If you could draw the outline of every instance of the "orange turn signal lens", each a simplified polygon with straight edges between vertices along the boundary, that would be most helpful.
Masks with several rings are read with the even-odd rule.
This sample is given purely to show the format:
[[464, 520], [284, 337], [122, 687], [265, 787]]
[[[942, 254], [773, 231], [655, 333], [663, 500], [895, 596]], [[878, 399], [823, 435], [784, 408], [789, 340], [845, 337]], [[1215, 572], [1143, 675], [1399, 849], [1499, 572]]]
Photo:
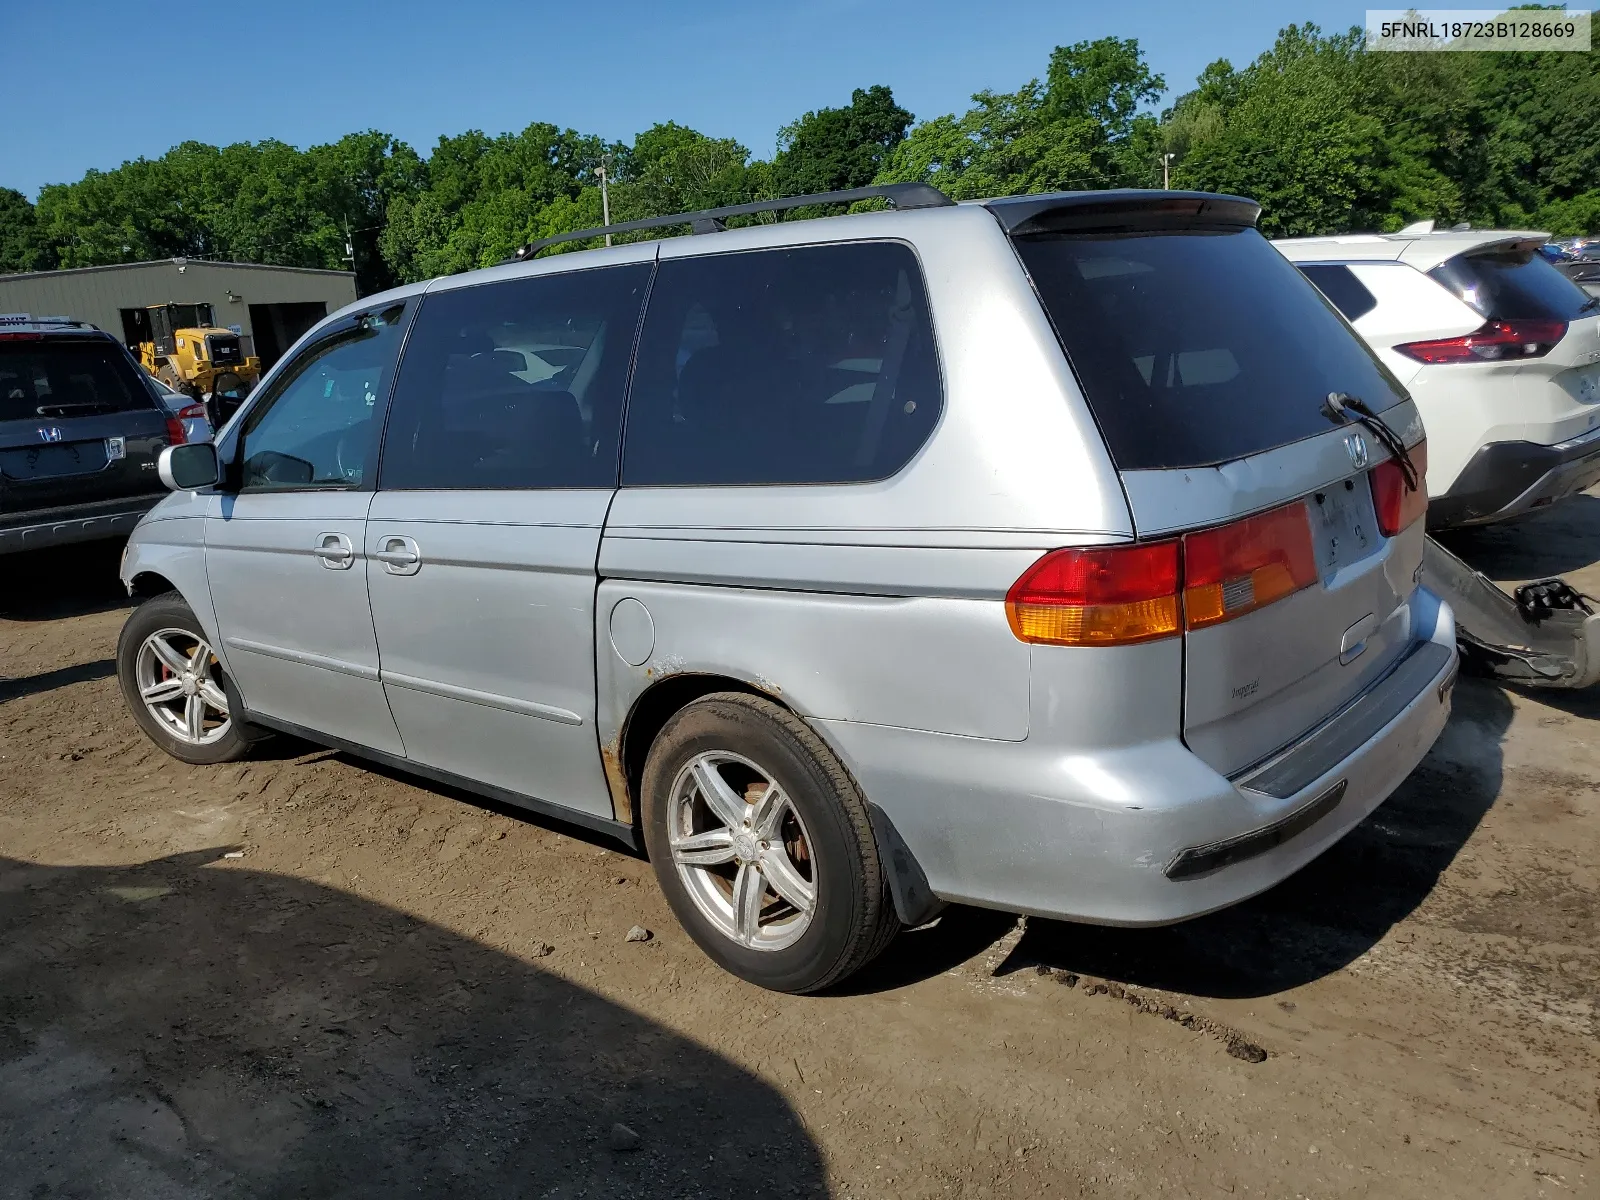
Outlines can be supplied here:
[[1312, 585], [1318, 578], [1310, 524], [1304, 500], [1218, 528], [1184, 536], [1184, 605], [1187, 629], [1196, 629], [1241, 616]]
[[1011, 588], [1006, 599], [1007, 618], [1015, 635], [1024, 642], [1077, 646], [1125, 645], [1174, 636], [1181, 631], [1178, 592], [1179, 570], [1179, 542], [1163, 542], [1110, 547], [1070, 548], [1050, 552], [1033, 565]]

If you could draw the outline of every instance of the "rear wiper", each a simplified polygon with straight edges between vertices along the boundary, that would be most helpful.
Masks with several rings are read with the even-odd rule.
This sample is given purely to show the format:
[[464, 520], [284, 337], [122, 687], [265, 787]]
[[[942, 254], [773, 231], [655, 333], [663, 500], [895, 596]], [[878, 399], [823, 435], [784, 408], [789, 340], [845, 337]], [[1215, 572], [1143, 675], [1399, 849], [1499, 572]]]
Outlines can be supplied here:
[[1577, 311], [1583, 313], [1600, 306], [1600, 295], [1591, 296], [1581, 305]]
[[1329, 392], [1322, 406], [1322, 413], [1337, 424], [1347, 424], [1353, 419], [1369, 430], [1389, 451], [1400, 467], [1406, 485], [1409, 490], [1417, 490], [1420, 475], [1401, 438], [1388, 424], [1357, 397], [1342, 392]]

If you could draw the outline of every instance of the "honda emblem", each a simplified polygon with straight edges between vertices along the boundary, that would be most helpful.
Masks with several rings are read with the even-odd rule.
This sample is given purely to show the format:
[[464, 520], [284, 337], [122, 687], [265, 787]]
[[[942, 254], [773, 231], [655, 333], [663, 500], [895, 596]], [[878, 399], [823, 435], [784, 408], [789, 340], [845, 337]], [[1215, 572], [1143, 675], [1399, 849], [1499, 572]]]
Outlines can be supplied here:
[[37, 431], [41, 441], [49, 443], [61, 442], [64, 437], [60, 428], [51, 426], [52, 427], [39, 427]]
[[1353, 466], [1358, 470], [1366, 468], [1368, 462], [1368, 449], [1365, 439], [1359, 434], [1350, 434], [1343, 440]]

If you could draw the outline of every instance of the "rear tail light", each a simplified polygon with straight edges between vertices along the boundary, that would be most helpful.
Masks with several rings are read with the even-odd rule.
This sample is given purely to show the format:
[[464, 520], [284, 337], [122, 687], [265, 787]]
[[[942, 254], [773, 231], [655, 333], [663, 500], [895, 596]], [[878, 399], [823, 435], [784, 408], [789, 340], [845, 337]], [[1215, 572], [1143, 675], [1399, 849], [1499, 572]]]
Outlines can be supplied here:
[[1052, 551], [1034, 564], [1012, 587], [1006, 597], [1006, 613], [1014, 634], [1024, 642], [1080, 646], [1128, 645], [1173, 636], [1180, 631], [1179, 596], [1180, 544], [1173, 541], [1108, 547], [1072, 548]]
[[1126, 645], [1161, 639], [1241, 616], [1307, 587], [1318, 579], [1305, 501], [1296, 502], [1220, 528], [1187, 535], [1182, 539], [1124, 546], [1062, 549], [1043, 556], [1013, 585], [1006, 597], [1007, 618], [1015, 635], [1024, 642], [1078, 646]]
[[185, 443], [186, 435], [182, 422], [177, 416], [167, 416], [166, 423], [169, 445], [179, 445]]
[[205, 406], [199, 402], [184, 407], [176, 414], [180, 420], [207, 419], [207, 412]]
[[1425, 514], [1428, 501], [1426, 484], [1427, 454], [1426, 441], [1409, 449], [1409, 455], [1416, 470], [1416, 484], [1413, 488], [1407, 485], [1400, 463], [1392, 458], [1379, 464], [1369, 474], [1377, 521], [1383, 536], [1393, 537]]
[[1423, 363], [1444, 364], [1540, 357], [1546, 354], [1566, 335], [1567, 323], [1559, 320], [1511, 320], [1507, 321], [1490, 321], [1472, 333], [1457, 337], [1400, 344], [1394, 347], [1397, 351]]
[[1311, 585], [1319, 578], [1305, 501], [1299, 501], [1222, 527], [1184, 536], [1185, 612], [1187, 628], [1196, 629], [1241, 616]]

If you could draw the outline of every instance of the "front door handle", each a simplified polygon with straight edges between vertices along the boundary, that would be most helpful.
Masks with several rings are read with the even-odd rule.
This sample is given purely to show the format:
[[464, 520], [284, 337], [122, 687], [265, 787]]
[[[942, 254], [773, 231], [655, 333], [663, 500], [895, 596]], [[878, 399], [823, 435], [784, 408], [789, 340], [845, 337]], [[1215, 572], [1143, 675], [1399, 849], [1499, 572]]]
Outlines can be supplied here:
[[343, 534], [327, 532], [319, 534], [313, 551], [326, 569], [348, 569], [354, 560], [355, 552], [350, 538]]
[[399, 535], [385, 535], [380, 540], [380, 548], [372, 557], [384, 563], [386, 572], [396, 575], [416, 575], [420, 569], [421, 557], [417, 544], [412, 538]]

